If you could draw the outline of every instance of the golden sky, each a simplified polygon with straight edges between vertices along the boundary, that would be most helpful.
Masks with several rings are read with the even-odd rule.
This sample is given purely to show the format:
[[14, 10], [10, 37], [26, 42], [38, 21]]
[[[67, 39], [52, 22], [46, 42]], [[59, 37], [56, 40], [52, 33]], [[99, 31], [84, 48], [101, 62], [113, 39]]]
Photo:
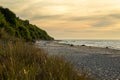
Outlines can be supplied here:
[[18, 15], [16, 16], [18, 16], [23, 19], [27, 19], [33, 24], [35, 24], [41, 28], [45, 30], [52, 36], [56, 39], [120, 39], [120, 0], [0, 0], [0, 5], [4, 7], [6, 7], [10, 9]]

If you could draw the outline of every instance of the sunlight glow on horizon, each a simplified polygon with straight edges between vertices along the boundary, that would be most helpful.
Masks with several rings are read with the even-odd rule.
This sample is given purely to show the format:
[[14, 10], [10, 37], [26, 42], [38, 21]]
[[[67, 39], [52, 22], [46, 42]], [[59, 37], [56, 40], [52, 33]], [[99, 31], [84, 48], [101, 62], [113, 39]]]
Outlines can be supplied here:
[[44, 29], [52, 36], [56, 39], [120, 39], [120, 4], [119, 6], [120, 0], [78, 0], [71, 0], [67, 1], [63, 0], [20, 0], [22, 1], [16, 0], [12, 1], [6, 0], [0, 0], [0, 6], [6, 7], [16, 13], [16, 15], [23, 19], [27, 19], [30, 20], [31, 23], [36, 25], [43, 29]]

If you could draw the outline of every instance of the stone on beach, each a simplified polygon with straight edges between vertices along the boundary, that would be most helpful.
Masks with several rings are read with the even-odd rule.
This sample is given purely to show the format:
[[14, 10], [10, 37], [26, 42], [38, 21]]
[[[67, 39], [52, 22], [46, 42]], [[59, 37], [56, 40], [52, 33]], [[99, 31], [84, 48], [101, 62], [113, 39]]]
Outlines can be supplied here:
[[75, 45], [71, 47], [71, 46], [63, 44], [58, 43], [53, 41], [54, 42], [50, 42], [46, 44], [46, 46], [43, 45], [44, 41], [43, 42], [37, 43], [35, 44], [42, 48], [46, 51], [48, 52], [48, 54], [52, 55], [56, 55], [60, 56], [65, 57], [65, 59], [73, 63], [77, 69], [81, 69], [83, 66], [89, 73], [89, 74], [93, 75], [99, 79], [96, 80], [119, 80], [120, 78], [120, 50], [117, 50], [105, 48], [94, 47], [90, 46], [91, 47], [87, 46], [75, 46]]

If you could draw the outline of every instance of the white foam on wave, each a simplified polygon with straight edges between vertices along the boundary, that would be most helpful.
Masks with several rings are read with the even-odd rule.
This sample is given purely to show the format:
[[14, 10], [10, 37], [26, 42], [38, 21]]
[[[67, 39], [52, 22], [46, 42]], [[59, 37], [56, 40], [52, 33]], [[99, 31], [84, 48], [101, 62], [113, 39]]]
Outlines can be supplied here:
[[63, 41], [59, 41], [59, 43], [69, 44], [78, 45], [84, 45], [89, 46], [100, 47], [104, 47], [102, 48], [107, 47], [108, 47], [112, 49], [119, 49], [120, 51], [120, 40], [61, 40]]

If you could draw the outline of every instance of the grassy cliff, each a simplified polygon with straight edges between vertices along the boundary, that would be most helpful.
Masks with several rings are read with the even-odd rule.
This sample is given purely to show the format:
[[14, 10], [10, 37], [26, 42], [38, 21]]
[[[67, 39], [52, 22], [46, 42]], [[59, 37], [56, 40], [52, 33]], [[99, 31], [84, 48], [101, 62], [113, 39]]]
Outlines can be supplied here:
[[[17, 17], [16, 16], [14, 13], [7, 8], [0, 7], [0, 30], [5, 31], [8, 36], [15, 37], [23, 39], [27, 41], [36, 40], [53, 40], [53, 38], [48, 35], [47, 32], [39, 28], [35, 25], [30, 24], [28, 20], [24, 20], [20, 19]], [[2, 34], [0, 34], [0, 37], [2, 37]]]

